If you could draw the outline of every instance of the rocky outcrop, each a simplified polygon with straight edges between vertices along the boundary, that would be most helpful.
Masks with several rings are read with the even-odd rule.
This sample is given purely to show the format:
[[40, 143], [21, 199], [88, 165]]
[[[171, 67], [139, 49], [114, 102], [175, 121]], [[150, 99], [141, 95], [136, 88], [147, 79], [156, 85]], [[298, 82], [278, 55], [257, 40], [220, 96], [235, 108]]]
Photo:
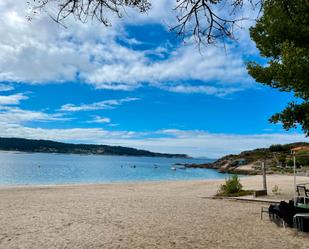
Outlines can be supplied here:
[[[252, 175], [261, 174], [261, 167], [263, 162], [266, 164], [267, 174], [275, 173], [291, 173], [291, 167], [287, 164], [291, 159], [291, 154], [290, 150], [295, 147], [302, 145], [308, 146], [308, 143], [293, 143], [295, 144], [278, 145], [274, 145], [269, 148], [264, 148], [241, 152], [240, 154], [236, 155], [228, 155], [221, 158], [212, 163], [198, 164], [190, 164], [184, 165], [188, 168], [204, 168], [215, 169], [223, 173], [228, 173], [241, 174]], [[301, 158], [300, 153], [297, 157], [297, 158]], [[300, 152], [304, 155], [304, 151]]]

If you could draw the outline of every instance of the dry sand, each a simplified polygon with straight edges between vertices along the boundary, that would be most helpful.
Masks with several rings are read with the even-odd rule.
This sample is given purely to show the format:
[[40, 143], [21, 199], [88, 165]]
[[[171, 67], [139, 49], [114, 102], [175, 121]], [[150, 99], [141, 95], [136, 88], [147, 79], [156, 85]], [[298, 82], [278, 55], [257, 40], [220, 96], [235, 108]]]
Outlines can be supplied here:
[[[309, 248], [309, 238], [290, 229], [283, 229], [265, 219], [260, 221], [260, 207], [268, 204], [230, 200], [213, 200], [205, 197], [213, 195], [222, 181], [176, 181], [172, 182], [157, 182], [147, 183], [70, 186], [20, 187], [0, 188], [0, 249], [24, 248], [31, 249], [64, 248], [135, 248], [177, 248], [181, 249], [192, 248], [223, 248], [294, 249]], [[288, 198], [292, 188], [293, 178], [289, 176], [274, 176], [268, 176], [269, 188], [277, 184], [281, 190], [282, 195], [275, 198]], [[261, 184], [261, 176], [241, 178], [244, 186], [251, 188], [259, 188]], [[309, 182], [309, 178], [304, 177], [298, 180]]]

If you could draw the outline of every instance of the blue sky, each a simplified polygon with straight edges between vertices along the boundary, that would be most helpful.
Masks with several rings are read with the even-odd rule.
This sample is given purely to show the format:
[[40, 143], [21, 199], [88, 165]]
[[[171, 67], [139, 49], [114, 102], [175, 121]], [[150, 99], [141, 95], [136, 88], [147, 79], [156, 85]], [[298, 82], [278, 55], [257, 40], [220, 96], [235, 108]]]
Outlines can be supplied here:
[[[307, 140], [299, 129], [285, 132], [280, 125], [269, 124], [268, 118], [274, 113], [283, 109], [287, 102], [293, 100], [292, 94], [279, 92], [254, 82], [246, 72], [245, 62], [253, 59], [265, 64], [248, 35], [249, 23], [243, 23], [244, 28], [236, 33], [238, 41], [226, 44], [226, 50], [221, 45], [206, 47], [199, 51], [194, 43], [184, 43], [168, 30], [168, 23], [174, 23], [175, 14], [172, 10], [173, 2], [164, 0], [156, 1], [147, 15], [140, 15], [131, 11], [121, 20], [111, 16], [113, 27], [107, 28], [97, 23], [82, 24], [70, 19], [66, 21], [67, 30], [56, 24], [46, 15], [35, 16], [31, 23], [25, 20], [26, 12], [25, 1], [5, 1], [0, 2], [1, 35], [0, 48], [0, 136], [50, 139], [68, 142], [95, 143], [129, 146], [161, 152], [186, 153], [195, 156], [217, 157], [229, 153], [236, 153], [244, 150], [273, 144]], [[251, 15], [248, 9], [246, 14]]]

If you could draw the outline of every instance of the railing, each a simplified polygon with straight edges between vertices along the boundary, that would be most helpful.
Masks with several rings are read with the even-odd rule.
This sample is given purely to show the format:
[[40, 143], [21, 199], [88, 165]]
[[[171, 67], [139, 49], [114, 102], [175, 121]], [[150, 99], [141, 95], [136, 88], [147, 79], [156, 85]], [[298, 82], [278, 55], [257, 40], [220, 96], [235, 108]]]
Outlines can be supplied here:
[[309, 183], [301, 183], [303, 184], [298, 184], [297, 183], [296, 188], [298, 195], [299, 196], [304, 196], [309, 197]]
[[304, 183], [300, 184], [297, 184], [296, 188], [298, 196], [296, 198], [296, 203], [298, 204], [305, 205], [309, 205], [309, 183]]
[[297, 184], [297, 186], [301, 186], [305, 187], [308, 186], [308, 191], [309, 189], [309, 183], [300, 183], [302, 184]]

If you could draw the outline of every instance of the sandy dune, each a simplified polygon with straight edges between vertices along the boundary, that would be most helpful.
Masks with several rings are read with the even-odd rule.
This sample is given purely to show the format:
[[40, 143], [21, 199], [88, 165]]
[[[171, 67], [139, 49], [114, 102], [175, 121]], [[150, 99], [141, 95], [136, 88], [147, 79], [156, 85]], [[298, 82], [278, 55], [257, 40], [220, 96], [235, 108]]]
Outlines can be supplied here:
[[[296, 249], [309, 248], [309, 237], [302, 235], [296, 235], [294, 230], [280, 228], [266, 220], [260, 220], [260, 208], [265, 205], [260, 203], [202, 198], [214, 194], [222, 181], [178, 181], [173, 182], [165, 182], [71, 186], [27, 187], [0, 188], [0, 249], [6, 249], [25, 248], [29, 249], [64, 248], [155, 248], [216, 248], [265, 248]], [[267, 181], [270, 188], [276, 184], [281, 188], [282, 195], [275, 198], [288, 197], [291, 192], [293, 180], [290, 176], [270, 176]], [[248, 188], [258, 188], [261, 184], [261, 176], [242, 178], [242, 183]], [[303, 178], [298, 180], [309, 182], [309, 178]]]

